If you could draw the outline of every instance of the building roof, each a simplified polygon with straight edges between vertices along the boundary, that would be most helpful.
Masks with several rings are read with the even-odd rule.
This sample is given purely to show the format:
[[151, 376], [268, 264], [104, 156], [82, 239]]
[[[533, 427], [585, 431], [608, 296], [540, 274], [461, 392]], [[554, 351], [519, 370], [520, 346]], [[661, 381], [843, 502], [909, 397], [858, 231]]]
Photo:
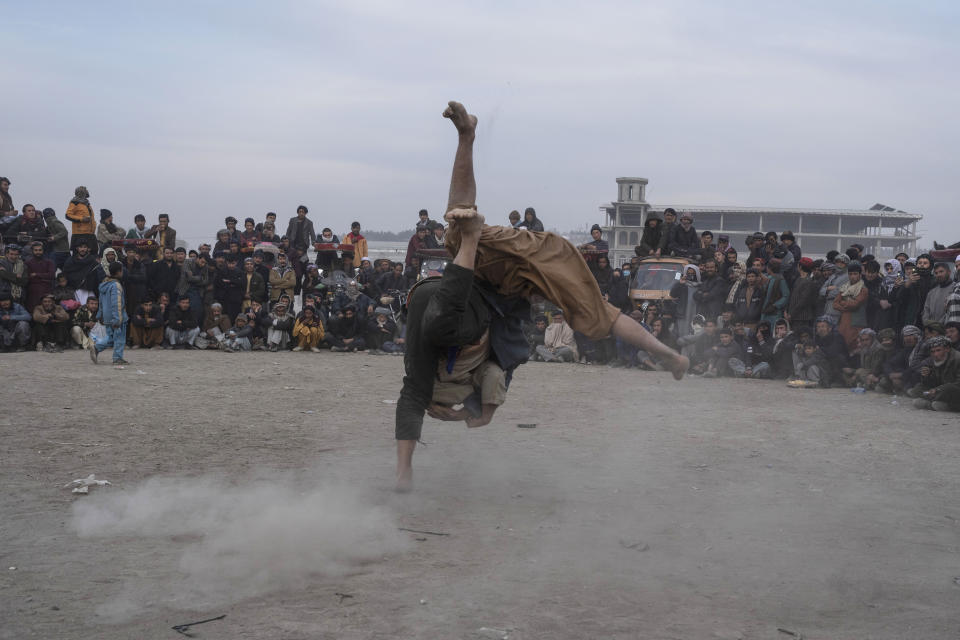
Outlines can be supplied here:
[[918, 220], [922, 219], [922, 215], [909, 213], [887, 207], [880, 209], [875, 208], [867, 209], [815, 209], [768, 207], [738, 207], [722, 205], [718, 206], [690, 206], [677, 204], [661, 205], [651, 204], [650, 209], [660, 212], [668, 206], [676, 209], [678, 213], [686, 211], [694, 213], [698, 212], [707, 213], [742, 213], [746, 214], [753, 213], [757, 214], [764, 213], [780, 213], [814, 215], [837, 215], [878, 217], [876, 216], [903, 218]]

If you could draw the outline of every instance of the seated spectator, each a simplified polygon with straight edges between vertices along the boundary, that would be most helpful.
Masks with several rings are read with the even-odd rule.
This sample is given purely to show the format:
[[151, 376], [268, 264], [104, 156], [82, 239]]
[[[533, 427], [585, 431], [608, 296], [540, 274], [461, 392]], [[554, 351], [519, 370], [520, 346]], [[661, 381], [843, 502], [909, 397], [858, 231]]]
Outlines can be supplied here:
[[176, 349], [195, 348], [194, 344], [199, 334], [200, 330], [195, 317], [190, 308], [190, 299], [185, 295], [180, 297], [176, 305], [170, 311], [166, 332], [167, 341], [170, 347]]
[[772, 338], [770, 324], [766, 322], [761, 322], [754, 333], [744, 340], [743, 359], [731, 360], [730, 365], [736, 375], [740, 377], [764, 379], [772, 377], [771, 364], [775, 342]]
[[733, 339], [733, 331], [727, 327], [718, 331], [719, 343], [709, 348], [707, 352], [707, 368], [703, 375], [706, 379], [721, 376], [734, 376], [735, 372], [731, 365], [735, 363], [743, 364], [743, 351], [740, 344]]
[[107, 209], [100, 209], [100, 223], [97, 227], [96, 232], [96, 238], [101, 248], [112, 246], [112, 242], [116, 240], [119, 241], [123, 240], [127, 235], [127, 231], [113, 223], [113, 213]]
[[577, 247], [583, 252], [586, 252], [584, 257], [588, 263], [593, 262], [600, 256], [606, 257], [609, 251], [609, 243], [602, 238], [602, 229], [599, 224], [594, 224], [591, 228], [590, 232], [592, 240]]
[[562, 310], [555, 310], [552, 316], [550, 325], [545, 329], [544, 344], [535, 349], [544, 362], [576, 362], [579, 356], [573, 330], [565, 321]]
[[874, 331], [869, 328], [865, 328], [860, 331], [857, 348], [852, 352], [847, 366], [842, 368], [843, 380], [847, 386], [856, 386], [871, 390], [875, 388], [882, 374], [882, 368], [886, 354], [882, 351]]
[[295, 320], [294, 316], [288, 312], [289, 303], [283, 298], [279, 298], [268, 316], [267, 333], [267, 344], [269, 351], [275, 352], [281, 349], [287, 349], [291, 339], [291, 333], [294, 326]]
[[943, 336], [938, 336], [929, 340], [930, 356], [923, 361], [920, 368], [920, 382], [908, 391], [907, 395], [914, 399], [914, 407], [922, 409], [930, 409], [940, 411], [960, 411], [960, 353], [950, 348], [949, 341]]
[[220, 303], [215, 302], [208, 308], [199, 334], [194, 345], [199, 349], [213, 349], [220, 348], [225, 338], [225, 335], [230, 331], [232, 324], [227, 316], [222, 313], [222, 306]]
[[71, 337], [76, 345], [85, 350], [89, 349], [92, 338], [90, 338], [90, 331], [96, 326], [99, 304], [99, 299], [95, 296], [90, 296], [87, 300], [85, 305], [78, 308], [73, 314], [71, 330]]
[[253, 350], [263, 350], [266, 346], [266, 328], [270, 323], [269, 314], [264, 305], [254, 299], [246, 312], [248, 319], [248, 323], [252, 330], [251, 341]]
[[44, 351], [48, 353], [60, 353], [67, 344], [67, 338], [70, 326], [70, 318], [66, 311], [55, 302], [52, 294], [47, 294], [41, 298], [41, 303], [33, 310], [33, 328], [37, 351]]
[[214, 245], [212, 256], [215, 259], [220, 256], [224, 256], [230, 252], [230, 235], [228, 229], [220, 229], [217, 233], [217, 239]]
[[[335, 269], [335, 266], [338, 261], [336, 246], [331, 246], [316, 251], [316, 266], [326, 274], [328, 274]], [[330, 228], [326, 227], [316, 239], [316, 242], [329, 245], [338, 245], [340, 241]]]
[[375, 307], [373, 300], [360, 291], [356, 280], [349, 280], [342, 291], [338, 291], [334, 297], [330, 310], [332, 315], [340, 313], [348, 306], [352, 306], [359, 321], [364, 328], [366, 324], [367, 317], [372, 314]]
[[0, 294], [4, 293], [10, 295], [13, 302], [19, 304], [25, 302], [27, 286], [29, 281], [29, 275], [26, 269], [25, 263], [21, 258], [21, 247], [16, 244], [8, 244], [4, 249], [4, 257], [0, 259]]
[[785, 320], [779, 320], [774, 328], [773, 346], [770, 358], [770, 377], [777, 379], [786, 379], [792, 377], [793, 369], [792, 355], [801, 339], [801, 334], [810, 335], [811, 331], [809, 327], [803, 325], [795, 331], [790, 331]]
[[712, 348], [720, 342], [715, 321], [708, 319], [704, 323], [703, 328], [695, 333], [678, 337], [676, 343], [682, 354], [690, 358], [691, 366], [690, 373], [703, 374], [707, 369], [709, 356], [713, 353]]
[[662, 220], [656, 212], [650, 212], [647, 217], [639, 244], [635, 248], [635, 252], [638, 257], [655, 256], [660, 256], [660, 247], [662, 236]]
[[823, 352], [816, 344], [813, 339], [804, 338], [798, 346], [793, 358], [795, 379], [815, 382], [820, 386], [826, 388], [830, 387], [832, 367]]
[[130, 321], [130, 331], [132, 344], [131, 349], [145, 348], [149, 349], [162, 344], [164, 337], [164, 318], [162, 309], [148, 296], [136, 307]]
[[[51, 292], [54, 296], [55, 301], [59, 304], [62, 304], [66, 301], [76, 302], [75, 293], [75, 289], [68, 284], [67, 277], [65, 273], [62, 271], [56, 276], [56, 283]], [[77, 308], [79, 308], [79, 303], [77, 303]]]
[[544, 227], [537, 215], [533, 207], [529, 207], [525, 209], [524, 218], [517, 226], [518, 228], [522, 227], [531, 231], [544, 232]]
[[226, 333], [223, 340], [220, 344], [223, 351], [227, 352], [248, 351], [252, 349], [251, 337], [252, 333], [252, 329], [245, 314], [238, 314], [232, 327]]
[[405, 323], [401, 322], [398, 327], [393, 338], [384, 343], [381, 347], [381, 351], [386, 354], [387, 353], [394, 355], [403, 355], [405, 351], [406, 325]]
[[539, 354], [537, 354], [536, 347], [544, 345], [545, 332], [547, 325], [547, 319], [545, 315], [541, 314], [535, 317], [533, 322], [525, 325], [524, 329], [524, 333], [530, 348], [529, 358], [532, 360], [539, 360]]
[[366, 327], [361, 322], [355, 308], [352, 304], [348, 304], [336, 312], [332, 312], [325, 340], [330, 346], [332, 352], [350, 352], [367, 349], [363, 335]]
[[846, 344], [841, 335], [835, 330], [836, 317], [824, 315], [816, 319], [814, 340], [820, 352], [825, 358], [829, 369], [826, 378], [828, 382], [822, 385], [827, 387], [830, 383], [841, 379], [841, 369], [847, 365], [848, 355]]
[[949, 321], [944, 324], [945, 333], [945, 337], [947, 337], [951, 344], [951, 348], [960, 350], [960, 321]]
[[[877, 340], [882, 356], [882, 363], [880, 368], [880, 372], [876, 377], [877, 379], [874, 384], [874, 388], [879, 391], [886, 393], [892, 393], [895, 388], [891, 374], [896, 371], [898, 363], [902, 362], [902, 350], [897, 348], [896, 341], [896, 333], [894, 329], [888, 327], [880, 330], [877, 334]], [[895, 389], [899, 390], [899, 386]]]
[[368, 321], [366, 340], [370, 353], [376, 354], [383, 350], [383, 345], [387, 342], [392, 341], [396, 331], [396, 324], [391, 317], [391, 313], [389, 309], [384, 307], [377, 307], [372, 316]]
[[0, 292], [0, 344], [5, 352], [15, 350], [19, 352], [25, 351], [31, 336], [30, 325], [31, 316], [21, 304], [13, 302], [10, 292]]
[[324, 338], [324, 327], [313, 306], [308, 305], [303, 308], [302, 317], [298, 318], [295, 322], [293, 330], [293, 338], [296, 344], [292, 351], [298, 352], [306, 350], [316, 353], [320, 353], [319, 344]]

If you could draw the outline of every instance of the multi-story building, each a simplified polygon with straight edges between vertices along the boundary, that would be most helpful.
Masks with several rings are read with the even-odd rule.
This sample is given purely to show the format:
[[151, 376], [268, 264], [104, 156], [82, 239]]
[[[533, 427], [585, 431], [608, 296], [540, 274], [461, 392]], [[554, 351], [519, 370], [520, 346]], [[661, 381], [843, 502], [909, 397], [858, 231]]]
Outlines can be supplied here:
[[634, 248], [639, 242], [647, 216], [654, 211], [662, 218], [664, 209], [671, 207], [680, 215], [685, 212], [692, 213], [696, 231], [713, 231], [715, 242], [720, 234], [729, 235], [731, 245], [739, 251], [745, 248], [745, 238], [757, 231], [792, 231], [804, 254], [816, 258], [831, 250], [843, 251], [854, 243], [863, 244], [867, 251], [880, 258], [891, 257], [902, 250], [912, 256], [916, 254], [917, 226], [923, 215], [907, 213], [881, 204], [862, 210], [711, 206], [691, 206], [679, 204], [652, 205], [645, 200], [648, 179], [633, 177], [616, 178], [618, 190], [616, 201], [601, 206], [600, 210], [607, 217], [603, 232], [609, 243], [612, 260], [617, 264], [635, 255]]

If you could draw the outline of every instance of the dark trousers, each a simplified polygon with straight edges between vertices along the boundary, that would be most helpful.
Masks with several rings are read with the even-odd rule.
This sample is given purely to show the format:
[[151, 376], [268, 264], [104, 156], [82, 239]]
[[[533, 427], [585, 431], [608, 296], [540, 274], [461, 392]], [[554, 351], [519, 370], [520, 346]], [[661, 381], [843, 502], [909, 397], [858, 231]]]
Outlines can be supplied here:
[[457, 348], [478, 340], [489, 325], [490, 311], [482, 296], [473, 285], [474, 274], [473, 270], [450, 263], [445, 269], [443, 276], [438, 280], [426, 280], [417, 285], [408, 298], [408, 309], [404, 380], [397, 406], [395, 431], [397, 440], [419, 440], [422, 428], [423, 416], [432, 399], [437, 366], [440, 358], [454, 356]]
[[62, 346], [67, 345], [67, 338], [69, 327], [69, 323], [65, 322], [50, 322], [44, 323], [34, 323], [33, 334], [36, 342], [49, 343], [53, 343]]

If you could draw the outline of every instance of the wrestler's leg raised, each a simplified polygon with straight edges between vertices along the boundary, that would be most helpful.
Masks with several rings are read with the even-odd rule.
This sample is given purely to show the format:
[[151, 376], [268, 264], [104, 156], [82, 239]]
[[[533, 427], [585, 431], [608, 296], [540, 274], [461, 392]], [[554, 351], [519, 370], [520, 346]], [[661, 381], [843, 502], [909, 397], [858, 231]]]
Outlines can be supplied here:
[[[476, 186], [473, 164], [473, 146], [478, 118], [467, 112], [462, 104], [452, 101], [442, 115], [452, 121], [458, 132], [458, 144], [451, 179], [446, 219], [450, 224], [449, 234], [452, 240], [463, 231], [468, 220], [479, 227], [484, 220], [476, 211]], [[677, 380], [682, 378], [689, 366], [689, 359], [663, 344], [634, 320], [621, 314], [610, 329], [614, 335], [647, 352], [659, 356]]]

